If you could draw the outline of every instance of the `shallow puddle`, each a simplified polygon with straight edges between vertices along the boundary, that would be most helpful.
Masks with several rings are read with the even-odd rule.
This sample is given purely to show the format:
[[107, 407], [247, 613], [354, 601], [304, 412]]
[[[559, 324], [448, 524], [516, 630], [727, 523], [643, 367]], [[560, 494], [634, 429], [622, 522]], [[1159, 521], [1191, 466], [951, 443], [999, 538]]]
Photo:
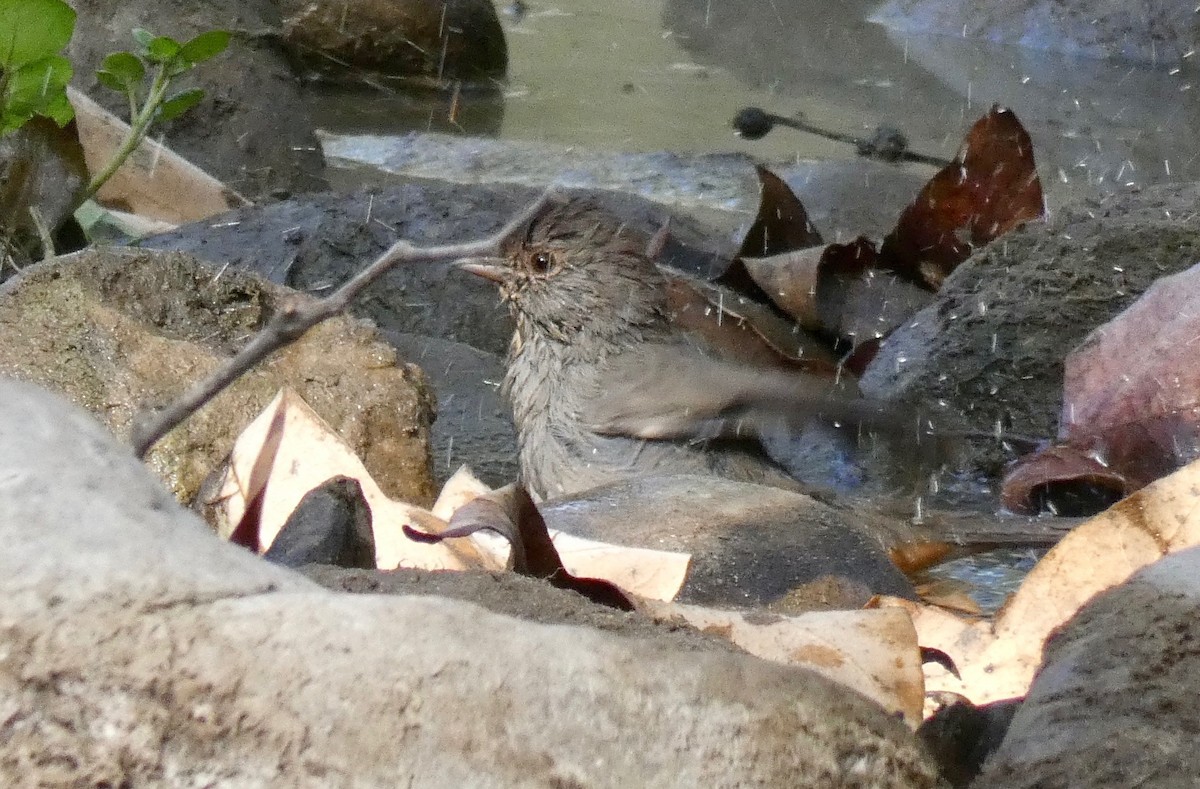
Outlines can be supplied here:
[[530, 0], [522, 17], [502, 15], [510, 50], [510, 79], [491, 96], [374, 92], [318, 96], [318, 124], [332, 131], [390, 133], [429, 129], [567, 144], [602, 150], [700, 152], [743, 151], [769, 161], [856, 156], [849, 146], [782, 128], [755, 142], [735, 137], [729, 123], [739, 108], [753, 104], [785, 116], [802, 112], [811, 123], [867, 137], [878, 124], [889, 124], [905, 132], [915, 150], [951, 157], [967, 127], [995, 101], [1013, 108], [1032, 133], [1044, 183], [1053, 197], [1097, 184], [1100, 188], [1200, 178], [1200, 163], [1193, 133], [1200, 115], [1194, 84], [1200, 85], [1196, 67], [1150, 67], [999, 46], [961, 38], [895, 33], [868, 20], [874, 6], [859, 2], [832, 4], [819, 0], [614, 0], [599, 4], [578, 0]]

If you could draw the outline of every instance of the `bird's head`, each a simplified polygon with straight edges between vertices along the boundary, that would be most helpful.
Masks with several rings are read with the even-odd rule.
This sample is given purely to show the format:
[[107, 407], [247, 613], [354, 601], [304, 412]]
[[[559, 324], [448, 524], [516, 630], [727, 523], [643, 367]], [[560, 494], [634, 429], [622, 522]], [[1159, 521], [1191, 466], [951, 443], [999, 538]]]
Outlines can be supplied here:
[[460, 262], [460, 268], [498, 283], [503, 299], [509, 303], [517, 320], [519, 332], [535, 331], [554, 341], [570, 343], [585, 335], [617, 339], [630, 332], [641, 333], [664, 322], [667, 308], [664, 278], [646, 254], [648, 239], [590, 201], [575, 198], [552, 204], [532, 219], [525, 229], [506, 240], [501, 258], [474, 259]]

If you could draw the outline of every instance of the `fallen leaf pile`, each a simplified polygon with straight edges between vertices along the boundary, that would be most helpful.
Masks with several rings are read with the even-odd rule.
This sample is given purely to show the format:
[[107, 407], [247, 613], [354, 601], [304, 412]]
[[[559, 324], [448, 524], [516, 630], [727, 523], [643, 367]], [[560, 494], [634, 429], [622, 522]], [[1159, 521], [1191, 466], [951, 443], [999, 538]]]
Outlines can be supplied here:
[[219, 511], [225, 532], [259, 553], [268, 553], [304, 496], [336, 479], [355, 480], [369, 506], [377, 569], [412, 568], [452, 571], [474, 570], [518, 572], [579, 593], [594, 602], [624, 610], [636, 609], [661, 621], [685, 624], [732, 641], [748, 652], [770, 660], [807, 667], [870, 696], [914, 726], [920, 722], [923, 693], [921, 655], [909, 615], [897, 609], [813, 613], [799, 616], [755, 615], [671, 603], [686, 579], [690, 558], [687, 554], [610, 545], [548, 530], [529, 494], [515, 485], [492, 491], [463, 469], [448, 482], [431, 511], [387, 498], [349, 448], [294, 391], [284, 389], [236, 441], [221, 490], [208, 504]]
[[949, 274], [976, 249], [1028, 221], [1044, 217], [1044, 200], [1029, 136], [1011, 110], [996, 107], [973, 125], [954, 161], [934, 175], [900, 217], [894, 230], [879, 245], [863, 236], [847, 243], [824, 244], [801, 202], [780, 178], [760, 166], [761, 198], [758, 214], [736, 257], [721, 277], [706, 288], [680, 277], [673, 283], [673, 305], [679, 323], [695, 330], [701, 312], [709, 320], [705, 335], [721, 348], [734, 349], [742, 358], [829, 372], [841, 366], [857, 374], [867, 366], [882, 339], [928, 303]]

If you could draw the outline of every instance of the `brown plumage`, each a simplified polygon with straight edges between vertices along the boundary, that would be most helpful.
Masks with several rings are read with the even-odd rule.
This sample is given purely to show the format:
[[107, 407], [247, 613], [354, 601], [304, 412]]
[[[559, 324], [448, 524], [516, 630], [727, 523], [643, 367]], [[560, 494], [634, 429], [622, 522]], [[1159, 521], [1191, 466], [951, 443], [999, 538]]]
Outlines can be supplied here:
[[764, 421], [795, 412], [841, 418], [870, 413], [852, 391], [808, 376], [756, 369], [713, 358], [695, 337], [671, 326], [663, 274], [645, 254], [648, 239], [587, 200], [572, 199], [551, 205], [532, 221], [523, 237], [511, 239], [503, 259], [465, 262], [462, 267], [496, 282], [516, 321], [504, 386], [513, 409], [523, 482], [539, 498], [553, 498], [637, 475], [656, 473], [714, 474], [731, 479], [797, 487], [750, 439]]

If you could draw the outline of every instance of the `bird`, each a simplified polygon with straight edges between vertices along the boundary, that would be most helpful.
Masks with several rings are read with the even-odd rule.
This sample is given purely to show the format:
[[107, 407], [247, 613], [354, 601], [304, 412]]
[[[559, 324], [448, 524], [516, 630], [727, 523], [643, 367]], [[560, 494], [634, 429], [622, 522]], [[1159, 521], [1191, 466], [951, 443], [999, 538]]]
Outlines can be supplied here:
[[502, 389], [511, 404], [517, 435], [521, 481], [540, 501], [572, 495], [597, 486], [650, 474], [698, 474], [809, 491], [766, 455], [756, 438], [778, 422], [817, 416], [831, 420], [876, 423], [892, 419], [883, 408], [860, 397], [855, 385], [791, 371], [764, 369], [721, 358], [698, 337], [672, 324], [665, 274], [648, 255], [650, 239], [587, 198], [569, 197], [553, 200], [502, 245], [500, 257], [460, 260], [459, 268], [496, 283], [515, 320]]

